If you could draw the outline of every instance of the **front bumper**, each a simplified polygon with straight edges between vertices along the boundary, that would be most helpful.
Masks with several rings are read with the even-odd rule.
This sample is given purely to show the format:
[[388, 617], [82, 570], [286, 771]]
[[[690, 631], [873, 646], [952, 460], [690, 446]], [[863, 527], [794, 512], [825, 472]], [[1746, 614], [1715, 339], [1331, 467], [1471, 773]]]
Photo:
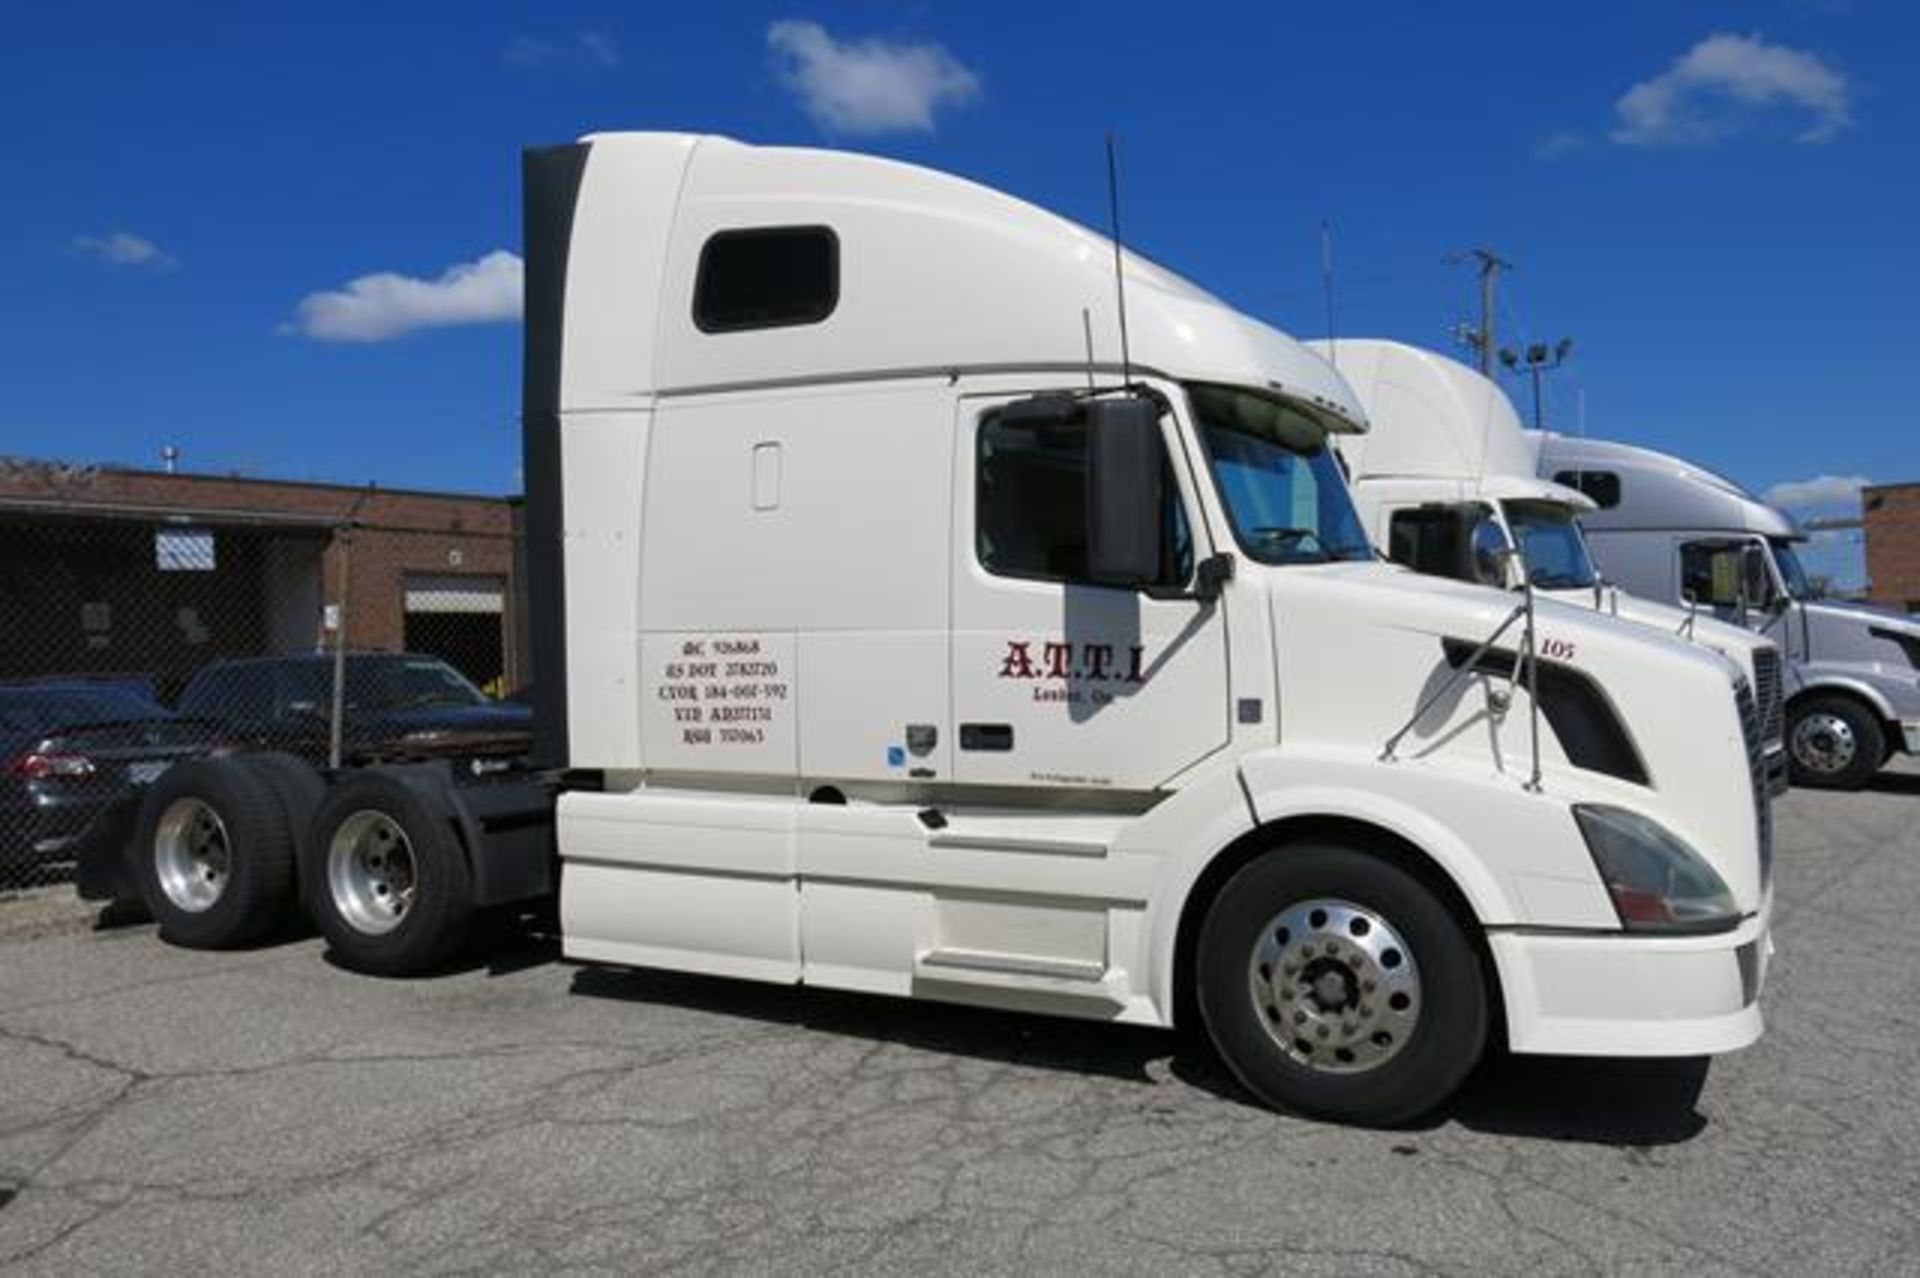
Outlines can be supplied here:
[[1769, 899], [1764, 909], [1732, 931], [1705, 936], [1676, 936], [1498, 931], [1488, 936], [1504, 993], [1511, 1050], [1516, 1053], [1646, 1057], [1696, 1056], [1731, 1052], [1755, 1042], [1763, 1028], [1759, 999], [1772, 951]]

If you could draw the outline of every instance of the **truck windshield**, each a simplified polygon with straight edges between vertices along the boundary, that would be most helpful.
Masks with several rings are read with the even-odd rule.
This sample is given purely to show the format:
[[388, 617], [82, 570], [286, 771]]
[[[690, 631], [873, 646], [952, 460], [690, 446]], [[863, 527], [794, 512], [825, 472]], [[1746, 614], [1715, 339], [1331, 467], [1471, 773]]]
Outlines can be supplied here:
[[1589, 588], [1594, 584], [1595, 573], [1584, 538], [1570, 510], [1565, 506], [1543, 501], [1511, 500], [1503, 503], [1506, 519], [1524, 559], [1532, 585], [1541, 589]]
[[1296, 402], [1241, 388], [1193, 384], [1187, 389], [1206, 453], [1239, 544], [1248, 555], [1263, 563], [1281, 565], [1369, 559], [1374, 555], [1356, 513], [1319, 414]]
[[1774, 560], [1788, 596], [1795, 600], [1808, 600], [1813, 593], [1808, 579], [1792, 544], [1783, 540], [1769, 542]]

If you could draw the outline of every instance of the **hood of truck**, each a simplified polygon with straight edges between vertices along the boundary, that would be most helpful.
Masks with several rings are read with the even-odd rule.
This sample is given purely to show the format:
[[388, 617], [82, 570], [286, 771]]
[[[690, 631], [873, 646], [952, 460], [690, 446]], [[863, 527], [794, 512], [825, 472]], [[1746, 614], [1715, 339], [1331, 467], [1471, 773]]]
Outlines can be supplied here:
[[1537, 592], [1557, 601], [1652, 628], [1692, 642], [1724, 657], [1751, 682], [1756, 680], [1754, 653], [1777, 646], [1769, 639], [1750, 630], [1720, 620], [1705, 611], [1694, 613], [1689, 621], [1689, 610], [1631, 594], [1610, 586], [1603, 586], [1597, 604], [1594, 589], [1586, 587]]
[[1814, 615], [1827, 615], [1842, 619], [1857, 619], [1866, 624], [1881, 627], [1920, 637], [1920, 619], [1910, 614], [1866, 602], [1834, 599], [1820, 599], [1805, 602], [1804, 606]]
[[[1902, 720], [1920, 717], [1920, 625], [1907, 615], [1873, 606], [1842, 601], [1820, 600], [1799, 605], [1804, 627], [1805, 659], [1802, 678], [1815, 684], [1823, 678], [1860, 679], [1871, 685], [1886, 703], [1885, 711]], [[1793, 636], [1796, 619], [1788, 613], [1784, 632], [1776, 625], [1775, 632]]]
[[[1394, 754], [1406, 764], [1492, 773], [1519, 787], [1530, 778], [1532, 721], [1524, 681], [1516, 686], [1502, 673], [1474, 673], [1456, 680], [1456, 662], [1488, 638], [1522, 601], [1519, 595], [1369, 562], [1266, 570], [1279, 695], [1278, 732], [1283, 745], [1381, 755], [1389, 737], [1414, 720]], [[1734, 671], [1724, 657], [1657, 628], [1543, 597], [1536, 599], [1537, 642], [1544, 661], [1595, 688], [1630, 740], [1647, 777], [1643, 783], [1575, 764], [1542, 714], [1539, 723], [1543, 797], [1566, 803], [1604, 802], [1638, 811], [1672, 830], [1714, 864], [1745, 909], [1758, 909], [1762, 893], [1760, 807], [1734, 690]], [[1516, 620], [1497, 644], [1509, 656], [1521, 649], [1524, 620]], [[1415, 721], [1416, 708], [1431, 700], [1430, 708]]]

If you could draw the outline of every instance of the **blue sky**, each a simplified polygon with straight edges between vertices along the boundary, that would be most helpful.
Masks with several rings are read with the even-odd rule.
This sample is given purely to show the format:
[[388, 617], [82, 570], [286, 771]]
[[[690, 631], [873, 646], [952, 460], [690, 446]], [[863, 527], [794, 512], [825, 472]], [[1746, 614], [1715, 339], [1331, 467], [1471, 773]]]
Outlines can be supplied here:
[[0, 59], [9, 197], [0, 207], [1, 454], [149, 464], [172, 442], [188, 469], [491, 491], [515, 487], [518, 354], [513, 271], [517, 240], [517, 148], [603, 128], [711, 129], [752, 141], [853, 146], [958, 171], [1100, 226], [1104, 221], [1102, 135], [1119, 134], [1128, 240], [1243, 308], [1302, 337], [1323, 334], [1319, 225], [1334, 227], [1339, 329], [1445, 347], [1474, 304], [1471, 275], [1446, 255], [1485, 243], [1517, 263], [1502, 290], [1503, 340], [1576, 338], [1575, 360], [1549, 386], [1550, 423], [1571, 428], [1582, 396], [1588, 431], [1677, 450], [1758, 489], [1817, 478], [1920, 479], [1906, 364], [1920, 347], [1920, 117], [1910, 72], [1920, 53], [1920, 6], [1884, 0], [1711, 0], [1693, 3], [1156, 6], [492, 4], [64, 4], [13, 12]]

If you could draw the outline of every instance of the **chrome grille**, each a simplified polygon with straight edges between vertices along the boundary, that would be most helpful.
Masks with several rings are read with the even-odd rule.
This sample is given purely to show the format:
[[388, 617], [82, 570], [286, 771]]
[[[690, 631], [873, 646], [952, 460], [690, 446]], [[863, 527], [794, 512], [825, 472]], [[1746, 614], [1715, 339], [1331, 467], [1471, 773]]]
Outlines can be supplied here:
[[1780, 654], [1776, 648], [1757, 649], [1753, 655], [1755, 680], [1754, 697], [1760, 718], [1760, 736], [1763, 743], [1776, 744], [1782, 740], [1784, 723], [1783, 688], [1781, 675]]
[[1743, 677], [1735, 682], [1735, 699], [1747, 757], [1749, 777], [1756, 813], [1762, 888], [1763, 893], [1770, 882], [1773, 853], [1773, 823], [1760, 716], [1751, 687]]

